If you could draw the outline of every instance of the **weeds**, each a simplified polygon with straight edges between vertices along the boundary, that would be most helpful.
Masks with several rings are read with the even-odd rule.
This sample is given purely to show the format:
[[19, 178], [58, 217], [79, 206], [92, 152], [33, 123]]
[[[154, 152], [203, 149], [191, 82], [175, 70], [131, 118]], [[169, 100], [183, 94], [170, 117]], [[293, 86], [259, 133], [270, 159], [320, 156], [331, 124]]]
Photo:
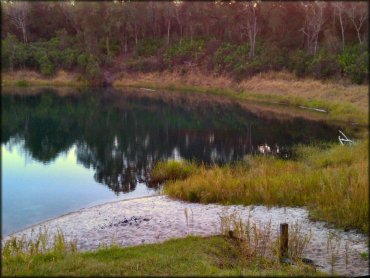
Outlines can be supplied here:
[[[220, 224], [221, 232], [223, 235], [234, 239], [244, 259], [250, 262], [251, 261], [262, 263], [266, 263], [267, 262], [274, 265], [280, 264], [280, 252], [279, 248], [280, 244], [280, 238], [275, 235], [270, 221], [263, 225], [259, 226], [251, 220], [250, 214], [245, 221], [236, 213], [229, 214], [220, 215]], [[289, 237], [289, 245], [288, 258], [295, 263], [300, 263], [303, 252], [310, 241], [312, 235], [304, 235], [301, 231], [301, 227], [297, 222], [292, 228]]]
[[35, 256], [44, 254], [61, 255], [69, 253], [73, 253], [77, 251], [77, 242], [76, 240], [68, 242], [65, 240], [64, 235], [59, 228], [56, 233], [53, 237], [53, 240], [49, 237], [48, 232], [45, 228], [40, 228], [38, 234], [34, 236], [34, 239], [26, 239], [25, 235], [19, 238], [14, 236], [2, 244], [2, 256], [3, 260], [10, 260], [16, 258], [20, 258], [26, 262], [33, 258]]

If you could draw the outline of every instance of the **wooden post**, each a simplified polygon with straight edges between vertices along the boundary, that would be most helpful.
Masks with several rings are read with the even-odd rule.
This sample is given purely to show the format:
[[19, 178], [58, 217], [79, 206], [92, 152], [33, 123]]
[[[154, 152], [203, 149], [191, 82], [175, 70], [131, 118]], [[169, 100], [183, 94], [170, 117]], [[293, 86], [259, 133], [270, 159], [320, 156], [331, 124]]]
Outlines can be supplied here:
[[288, 225], [287, 223], [284, 223], [280, 224], [280, 258], [284, 258], [288, 256], [288, 240], [289, 236], [288, 231]]

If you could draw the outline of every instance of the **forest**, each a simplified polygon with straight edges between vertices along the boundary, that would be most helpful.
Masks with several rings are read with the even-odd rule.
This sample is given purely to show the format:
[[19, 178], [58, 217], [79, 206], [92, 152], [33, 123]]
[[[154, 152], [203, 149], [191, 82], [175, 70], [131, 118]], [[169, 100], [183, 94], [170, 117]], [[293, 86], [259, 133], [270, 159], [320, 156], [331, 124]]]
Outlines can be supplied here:
[[112, 74], [116, 72], [159, 72], [165, 70], [179, 69], [184, 73], [195, 68], [207, 73], [222, 74], [239, 81], [261, 72], [287, 70], [300, 77], [308, 76], [319, 79], [345, 78], [356, 84], [368, 83], [368, 2], [361, 2], [277, 1], [273, 2], [257, 1], [238, 2], [234, 1], [189, 2], [185, 1], [151, 2], [110, 1], [96, 2], [75, 1], [55, 2], [29, 2], [1, 1], [2, 9], [2, 72], [25, 69], [37, 71], [46, 77], [52, 76], [59, 70], [72, 71], [95, 84], [101, 84], [105, 73]]

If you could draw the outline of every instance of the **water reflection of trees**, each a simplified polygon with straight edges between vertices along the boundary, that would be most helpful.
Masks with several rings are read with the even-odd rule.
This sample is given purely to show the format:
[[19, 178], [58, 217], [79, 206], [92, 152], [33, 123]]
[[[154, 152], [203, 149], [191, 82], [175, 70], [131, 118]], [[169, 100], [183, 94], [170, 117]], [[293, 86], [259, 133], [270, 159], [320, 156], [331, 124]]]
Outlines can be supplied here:
[[258, 146], [264, 145], [285, 147], [298, 142], [307, 143], [317, 138], [324, 140], [334, 137], [335, 129], [320, 123], [298, 119], [286, 122], [270, 119], [262, 119], [236, 105], [232, 107], [209, 103], [207, 107], [198, 110], [164, 103], [153, 104], [149, 99], [125, 101], [124, 96], [119, 99], [126, 105], [114, 108], [100, 95], [93, 94], [68, 97], [59, 97], [50, 93], [25, 97], [4, 95], [2, 99], [2, 144], [15, 137], [24, 139], [24, 147], [34, 159], [46, 163], [53, 161], [59, 154], [68, 150], [75, 144], [78, 163], [95, 171], [94, 177], [96, 181], [106, 185], [116, 192], [129, 192], [135, 190], [137, 183], [141, 182], [151, 186], [148, 182], [150, 170], [157, 161], [172, 158], [177, 154], [186, 159], [194, 159], [210, 164], [222, 164], [241, 159], [248, 153], [258, 152]]

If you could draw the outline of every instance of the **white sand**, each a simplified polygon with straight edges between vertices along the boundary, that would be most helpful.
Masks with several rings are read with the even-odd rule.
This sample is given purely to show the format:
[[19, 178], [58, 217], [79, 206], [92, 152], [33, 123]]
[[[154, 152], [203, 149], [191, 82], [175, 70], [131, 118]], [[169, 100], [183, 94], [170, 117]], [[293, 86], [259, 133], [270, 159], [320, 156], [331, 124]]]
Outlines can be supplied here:
[[[279, 224], [285, 222], [290, 224], [299, 223], [303, 231], [312, 233], [312, 238], [304, 253], [304, 257], [311, 259], [315, 264], [320, 265], [319, 270], [331, 273], [331, 260], [333, 251], [327, 251], [328, 233], [335, 233], [338, 237], [336, 244], [334, 271], [339, 274], [344, 275], [356, 276], [369, 274], [368, 262], [360, 257], [360, 252], [368, 252], [366, 236], [352, 231], [345, 232], [341, 230], [326, 227], [325, 222], [313, 222], [308, 219], [308, 212], [303, 208], [268, 208], [264, 206], [225, 206], [212, 204], [208, 205], [198, 204], [176, 201], [164, 196], [154, 196], [145, 198], [126, 200], [114, 202], [83, 209], [42, 223], [8, 236], [2, 240], [6, 240], [13, 236], [19, 237], [24, 235], [28, 238], [33, 238], [38, 231], [40, 227], [46, 227], [50, 235], [56, 232], [58, 228], [62, 230], [67, 240], [77, 240], [79, 250], [93, 250], [104, 244], [109, 245], [114, 242], [123, 246], [130, 246], [151, 243], [162, 242], [169, 239], [195, 235], [206, 236], [220, 233], [220, 215], [236, 212], [246, 219], [250, 213], [252, 221], [259, 225], [267, 224], [271, 220], [272, 228], [276, 237], [279, 230]], [[348, 251], [344, 252], [347, 241]], [[185, 217], [185, 209], [187, 212], [188, 218]], [[346, 252], [348, 265], [346, 265]]]

